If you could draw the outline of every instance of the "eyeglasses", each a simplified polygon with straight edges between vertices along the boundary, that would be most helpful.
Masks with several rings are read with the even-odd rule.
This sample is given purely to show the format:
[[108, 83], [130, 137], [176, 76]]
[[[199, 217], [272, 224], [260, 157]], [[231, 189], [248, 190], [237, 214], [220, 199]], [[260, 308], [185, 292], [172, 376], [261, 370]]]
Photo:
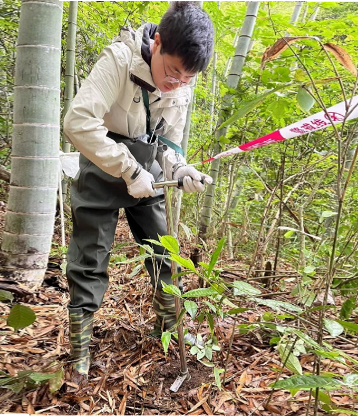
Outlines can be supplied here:
[[189, 84], [187, 83], [189, 82], [182, 81], [178, 79], [177, 78], [167, 74], [166, 72], [164, 59], [164, 55], [162, 55], [163, 59], [163, 65], [165, 76], [165, 77], [169, 83], [175, 84], [179, 83], [180, 85], [181, 86]]

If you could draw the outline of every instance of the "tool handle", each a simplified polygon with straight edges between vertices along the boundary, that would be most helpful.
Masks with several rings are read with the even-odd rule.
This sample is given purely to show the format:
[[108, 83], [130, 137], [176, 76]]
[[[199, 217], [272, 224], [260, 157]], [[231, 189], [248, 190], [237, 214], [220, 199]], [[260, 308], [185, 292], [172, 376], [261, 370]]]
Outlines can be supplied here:
[[[155, 182], [152, 184], [154, 189], [162, 188], [165, 186], [172, 187], [176, 187], [180, 188], [183, 186], [183, 182], [184, 178], [178, 178], [178, 180], [166, 181], [159, 182]], [[200, 182], [203, 184], [204, 184], [204, 178], [202, 178]]]

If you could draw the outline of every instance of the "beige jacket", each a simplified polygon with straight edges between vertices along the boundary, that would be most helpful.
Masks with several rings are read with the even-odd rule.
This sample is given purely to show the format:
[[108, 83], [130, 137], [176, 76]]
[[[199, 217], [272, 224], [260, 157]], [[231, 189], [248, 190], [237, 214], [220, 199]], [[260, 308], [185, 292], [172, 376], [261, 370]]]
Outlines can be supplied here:
[[[141, 87], [137, 83], [145, 85], [149, 95], [151, 118], [151, 130], [162, 120], [162, 128], [156, 132], [180, 146], [182, 140], [187, 110], [191, 97], [191, 88], [187, 86], [169, 92], [163, 93], [156, 88], [152, 78], [149, 64], [142, 57], [142, 45], [148, 59], [150, 41], [149, 35], [154, 36], [155, 25], [147, 24], [135, 32], [123, 28], [120, 34], [111, 45], [104, 49], [90, 74], [81, 87], [74, 99], [64, 119], [64, 132], [69, 140], [81, 153], [104, 171], [112, 176], [119, 177], [132, 165], [132, 158], [128, 149], [124, 144], [118, 143], [106, 136], [109, 130], [131, 138], [137, 137], [146, 133], [146, 112], [142, 97]], [[167, 165], [172, 165], [180, 160], [186, 162], [171, 149], [166, 152]]]

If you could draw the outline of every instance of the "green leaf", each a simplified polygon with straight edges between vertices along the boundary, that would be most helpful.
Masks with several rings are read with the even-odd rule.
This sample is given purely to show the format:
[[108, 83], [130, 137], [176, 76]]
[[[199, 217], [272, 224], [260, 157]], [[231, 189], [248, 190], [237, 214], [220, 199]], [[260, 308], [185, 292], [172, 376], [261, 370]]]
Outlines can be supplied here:
[[28, 307], [20, 304], [17, 304], [12, 307], [9, 315], [7, 321], [7, 325], [12, 327], [15, 331], [26, 327], [32, 324], [36, 320], [36, 316], [34, 312]]
[[343, 333], [344, 331], [344, 329], [342, 325], [337, 322], [336, 321], [325, 318], [324, 319], [324, 325], [327, 330], [330, 334], [331, 336], [335, 337]]
[[228, 314], [231, 315], [241, 314], [241, 313], [246, 311], [250, 309], [247, 308], [233, 308], [228, 311]]
[[338, 212], [327, 211], [323, 211], [321, 214], [321, 217], [324, 218], [328, 218], [334, 216], [338, 214]]
[[184, 300], [184, 306], [187, 312], [188, 312], [192, 319], [194, 319], [196, 315], [197, 311], [198, 308], [196, 303], [193, 301], [186, 300], [185, 302]]
[[330, 411], [331, 413], [335, 412], [333, 413], [347, 414], [353, 416], [358, 416], [358, 412], [352, 410], [344, 409], [338, 408], [340, 409], [331, 409]]
[[194, 265], [191, 259], [187, 259], [180, 256], [176, 254], [172, 254], [171, 253], [170, 258], [183, 267], [184, 267], [194, 272], [196, 272], [195, 266]]
[[285, 366], [288, 369], [294, 373], [300, 375], [302, 375], [302, 368], [300, 363], [298, 359], [295, 355], [290, 352], [290, 348], [291, 349], [289, 345], [282, 344], [277, 347], [282, 362]]
[[293, 305], [287, 302], [279, 301], [268, 299], [263, 299], [255, 298], [254, 300], [259, 304], [261, 304], [269, 307], [275, 310], [281, 311], [282, 310], [294, 311], [295, 312], [302, 313], [302, 309], [299, 307], [295, 305]]
[[327, 405], [330, 405], [331, 403], [331, 399], [329, 395], [329, 394], [322, 392], [324, 391], [319, 391], [318, 396], [318, 397], [320, 401], [321, 402]]
[[53, 393], [59, 390], [63, 384], [64, 372], [62, 368], [53, 374], [55, 375], [55, 376], [49, 380], [49, 389], [51, 393]]
[[344, 329], [345, 329], [350, 332], [358, 333], [358, 325], [354, 323], [348, 322], [342, 320], [338, 320], [336, 321], [344, 327]]
[[209, 313], [205, 314], [207, 315], [208, 324], [212, 335], [214, 334], [214, 321], [213, 316]]
[[194, 289], [183, 294], [182, 297], [186, 298], [189, 297], [203, 297], [213, 295], [217, 295], [218, 293], [217, 291], [211, 288], [201, 288], [197, 289]]
[[350, 297], [352, 298], [347, 299], [343, 304], [340, 311], [340, 318], [344, 320], [345, 320], [349, 319], [353, 311], [356, 306], [355, 298], [354, 297]]
[[177, 239], [172, 236], [168, 235], [166, 236], [161, 236], [159, 237], [161, 244], [162, 242], [163, 247], [167, 249], [167, 251], [171, 253], [172, 254], [179, 254], [179, 245]]
[[136, 256], [136, 257], [124, 260], [116, 261], [116, 264], [129, 264], [135, 262], [139, 262], [148, 258], [151, 258], [151, 255], [147, 254], [143, 254], [143, 255]]
[[134, 277], [135, 276], [143, 269], [143, 265], [142, 264], [138, 264], [127, 277], [130, 278]]
[[224, 369], [219, 369], [215, 367], [214, 370], [215, 381], [217, 386], [219, 389], [220, 391], [221, 389], [221, 383], [220, 374], [224, 372]]
[[217, 308], [211, 303], [207, 301], [203, 302], [212, 310], [215, 315], [217, 312]]
[[163, 247], [163, 244], [160, 242], [156, 240], [150, 239], [144, 239], [144, 241], [146, 241], [150, 242], [150, 243], [158, 246]]
[[209, 346], [205, 346], [205, 356], [210, 362], [212, 359], [212, 348]]
[[13, 391], [13, 392], [18, 394], [19, 393], [23, 390], [25, 386], [25, 383], [22, 379], [21, 381], [7, 385], [2, 386], [2, 387]]
[[303, 111], [307, 112], [311, 109], [314, 104], [315, 100], [314, 99], [307, 91], [307, 90], [301, 87], [300, 87], [297, 94], [297, 101], [300, 107]]
[[294, 236], [295, 231], [294, 230], [290, 230], [288, 231], [284, 234], [285, 239], [286, 238], [290, 238], [293, 234]]
[[316, 268], [313, 266], [306, 266], [303, 271], [305, 274], [309, 275], [313, 273], [313, 271], [314, 273]]
[[314, 353], [319, 356], [324, 358], [328, 358], [332, 360], [338, 361], [344, 364], [346, 363], [345, 359], [343, 358], [339, 352], [333, 352], [335, 351], [330, 352], [322, 350], [315, 350]]
[[271, 386], [276, 389], [280, 389], [291, 390], [295, 389], [304, 390], [308, 390], [317, 388], [321, 388], [327, 390], [339, 388], [340, 384], [338, 380], [331, 378], [314, 375], [304, 375], [300, 376], [292, 376], [284, 380], [280, 380], [270, 385]]
[[163, 288], [163, 292], [165, 292], [165, 293], [180, 297], [182, 296], [180, 289], [176, 286], [171, 284], [169, 285], [162, 281]]
[[0, 386], [1, 386], [5, 385], [9, 383], [10, 384], [15, 380], [14, 378], [8, 375], [6, 376], [8, 377], [4, 377], [0, 379]]
[[43, 373], [35, 372], [30, 375], [29, 374], [29, 378], [36, 382], [41, 382], [47, 380], [49, 380], [56, 377], [56, 373]]
[[210, 260], [207, 271], [207, 276], [209, 277], [213, 269], [217, 262], [224, 245], [225, 241], [225, 238], [222, 238], [218, 243], [218, 245], [214, 252], [213, 253]]
[[263, 102], [264, 100], [275, 92], [282, 89], [286, 88], [289, 84], [285, 84], [275, 88], [258, 96], [251, 100], [242, 102], [238, 111], [235, 113], [227, 120], [218, 127], [217, 130], [227, 127], [233, 124], [237, 119], [244, 117], [248, 113], [253, 110]]
[[197, 359], [200, 360], [205, 357], [205, 350], [204, 349], [200, 350], [197, 354]]
[[168, 349], [171, 338], [171, 333], [168, 331], [164, 332], [163, 331], [161, 338], [162, 343], [165, 354], [166, 356]]
[[334, 216], [338, 214], [337, 212], [327, 211], [323, 211], [321, 214], [320, 218], [319, 219], [319, 223], [322, 224], [325, 218], [333, 217]]
[[201, 350], [198, 348], [199, 347], [195, 345], [190, 348], [190, 353], [193, 355], [195, 355]]
[[11, 301], [13, 300], [13, 296], [11, 292], [3, 290], [0, 290], [0, 301], [4, 301], [8, 300]]
[[343, 383], [341, 383], [345, 385], [348, 387], [354, 387], [358, 385], [358, 373], [351, 373], [353, 374], [348, 374], [343, 377]]
[[233, 294], [237, 296], [252, 296], [256, 295], [261, 294], [261, 291], [248, 283], [243, 281], [234, 281], [233, 286], [234, 287]]

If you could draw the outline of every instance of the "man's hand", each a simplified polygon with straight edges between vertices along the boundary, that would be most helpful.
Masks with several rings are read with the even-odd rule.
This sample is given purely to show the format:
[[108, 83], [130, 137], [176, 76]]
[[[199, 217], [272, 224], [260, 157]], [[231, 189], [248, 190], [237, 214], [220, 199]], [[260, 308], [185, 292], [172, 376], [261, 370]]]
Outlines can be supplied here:
[[183, 177], [183, 188], [184, 192], [188, 193], [197, 192], [203, 192], [205, 188], [205, 184], [211, 184], [213, 180], [210, 176], [202, 173], [198, 171], [193, 167], [184, 165], [176, 169], [173, 174], [173, 179], [176, 180]]
[[135, 198], [143, 198], [153, 196], [157, 193], [153, 187], [154, 179], [153, 175], [144, 169], [139, 165], [137, 165], [134, 171], [134, 173], [132, 168], [127, 172], [123, 173], [122, 176], [127, 185], [127, 189], [129, 194]]

